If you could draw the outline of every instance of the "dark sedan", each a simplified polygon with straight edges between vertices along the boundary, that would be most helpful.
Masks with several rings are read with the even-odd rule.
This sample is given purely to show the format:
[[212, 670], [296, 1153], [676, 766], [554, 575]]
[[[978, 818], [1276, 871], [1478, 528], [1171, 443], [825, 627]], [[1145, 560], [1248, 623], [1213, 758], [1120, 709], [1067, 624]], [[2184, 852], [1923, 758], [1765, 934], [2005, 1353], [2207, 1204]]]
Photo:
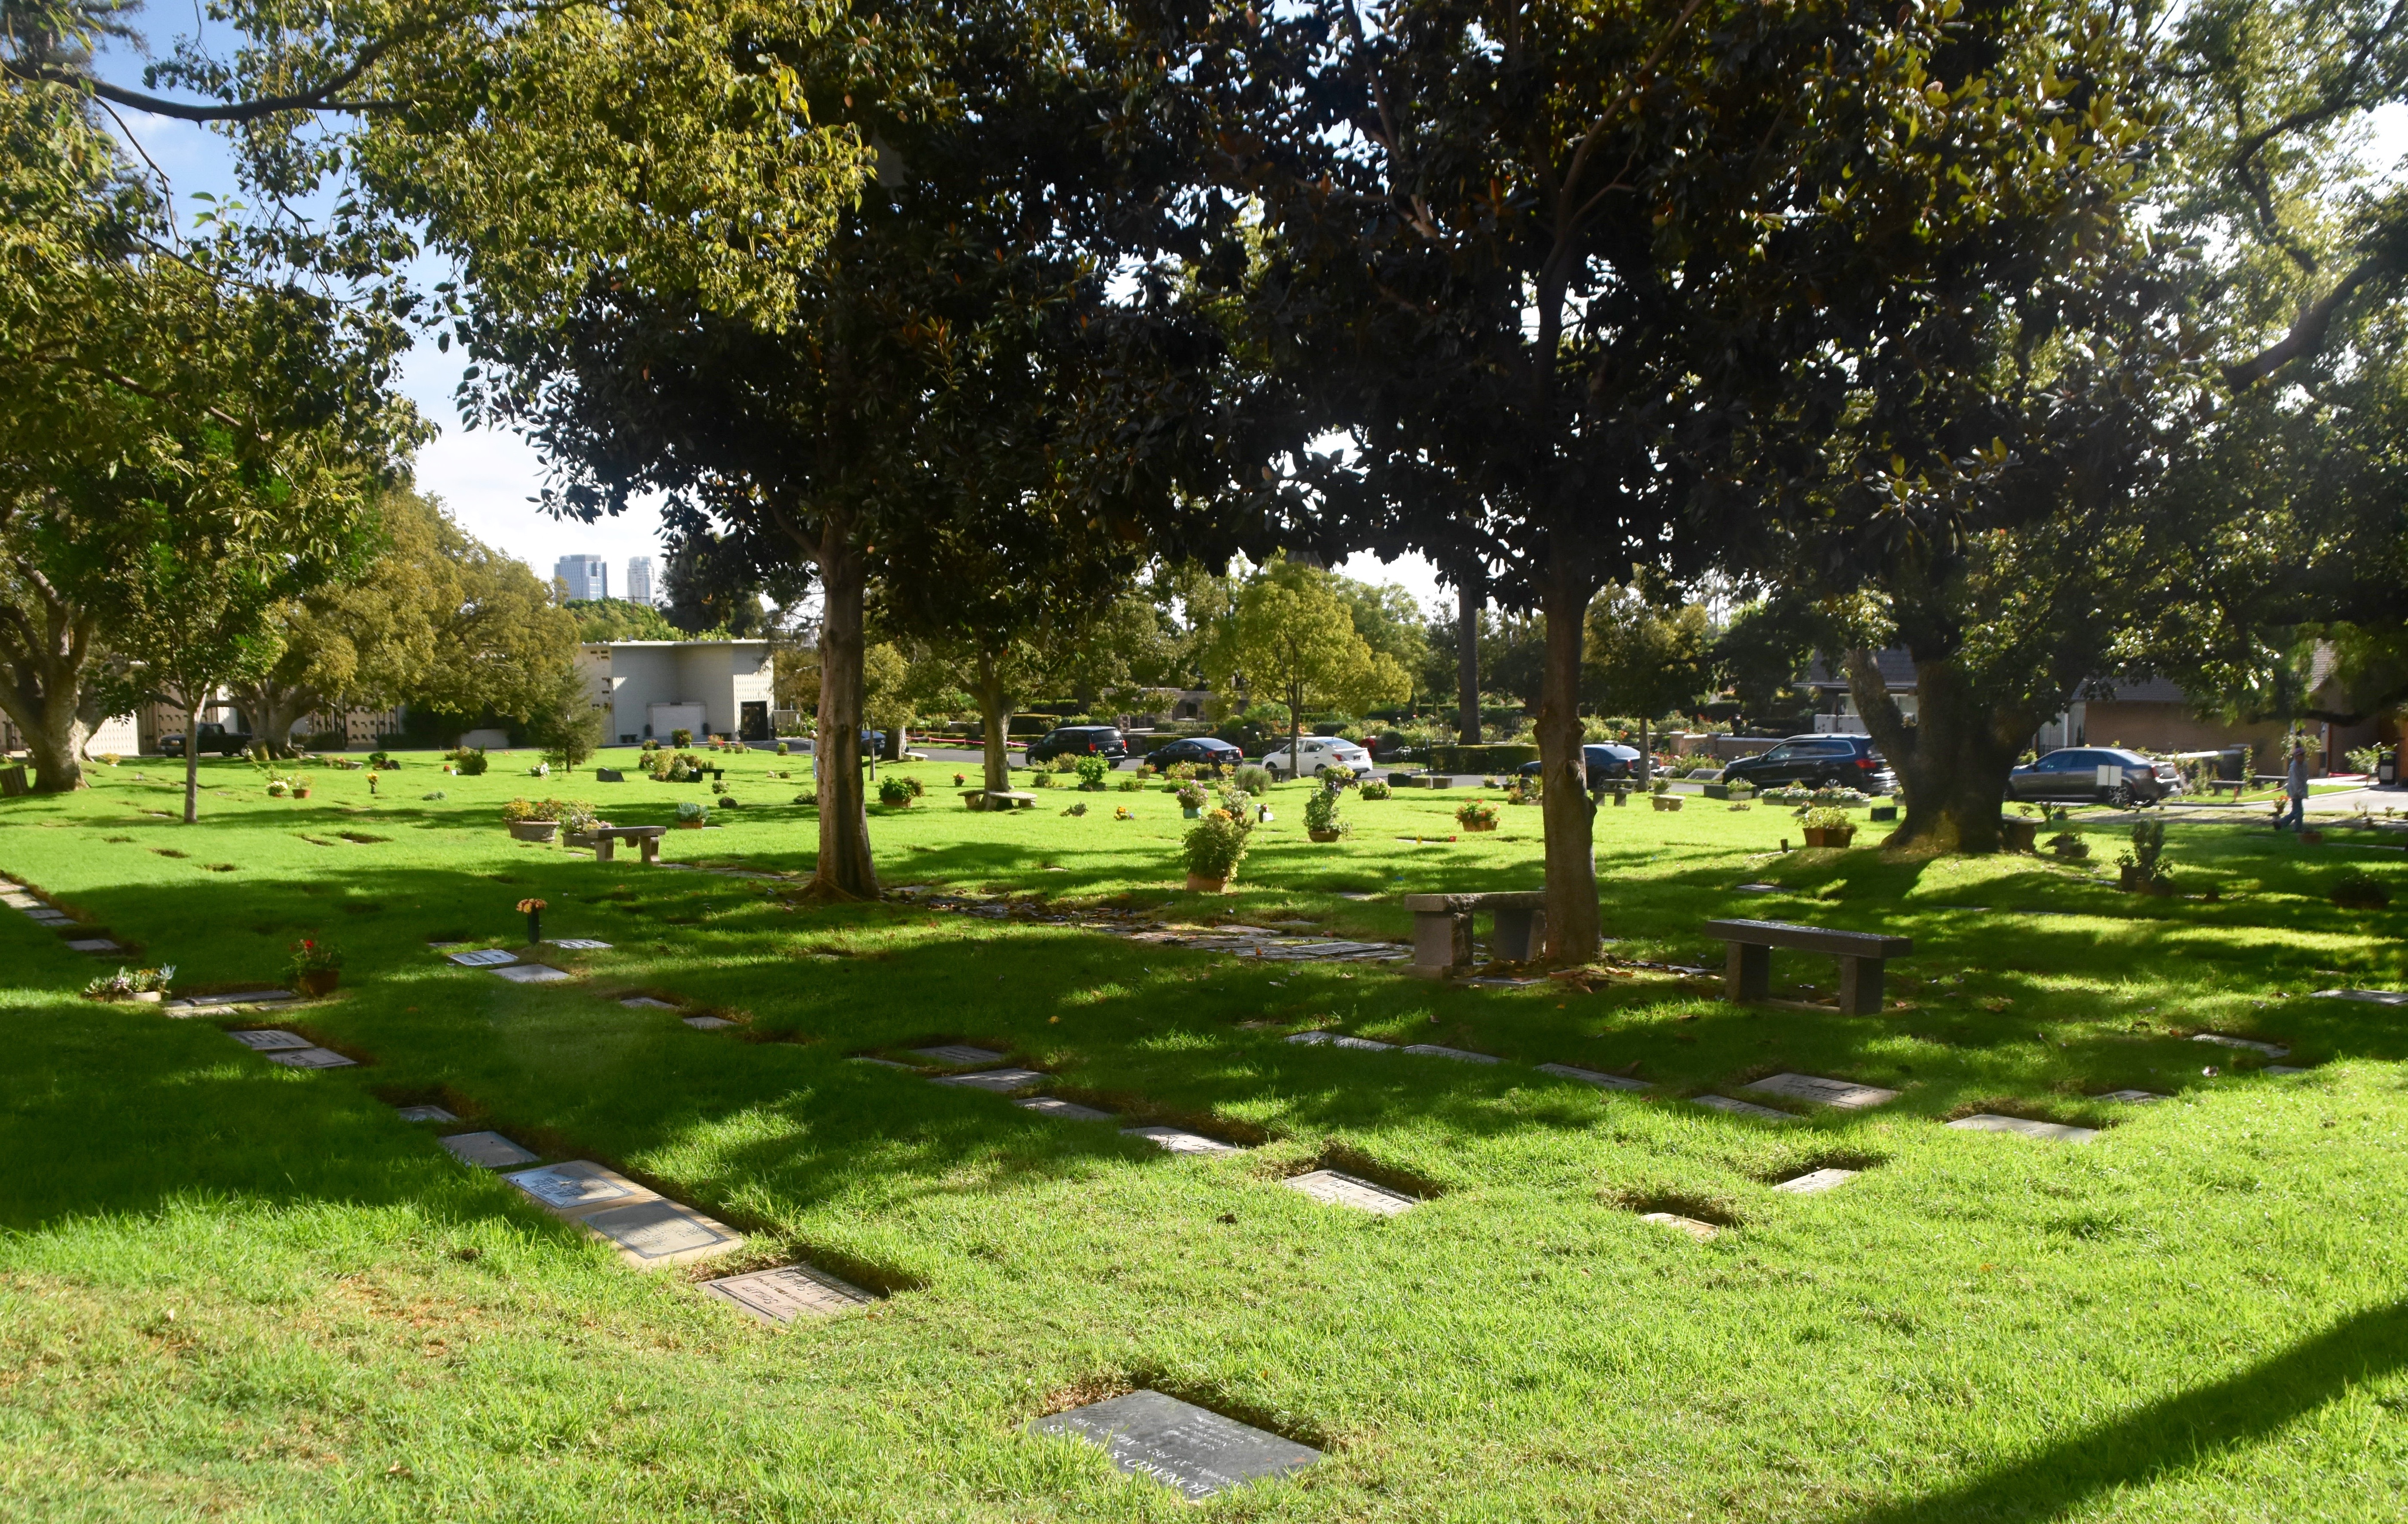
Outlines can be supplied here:
[[[1634, 778], [1641, 753], [1634, 748], [1610, 743], [1595, 743], [1583, 746], [1587, 788], [1593, 792], [1614, 783]], [[1524, 777], [1538, 777], [1542, 769], [1541, 761], [1530, 761], [1516, 769]]]
[[2183, 790], [2179, 773], [2172, 762], [2156, 762], [2136, 753], [2114, 747], [2061, 748], [2010, 771], [2006, 796], [2013, 800], [2095, 801], [2127, 807], [2158, 801]]
[[1760, 755], [1733, 761], [1724, 770], [1722, 781], [1727, 784], [1743, 781], [1759, 789], [1799, 784], [1810, 787], [1847, 786], [1868, 794], [1885, 793], [1895, 786], [1895, 778], [1869, 738], [1861, 735], [1819, 734], [1791, 737]]
[[1240, 748], [1227, 741], [1211, 737], [1191, 737], [1173, 740], [1146, 755], [1142, 761], [1159, 772], [1174, 765], [1183, 762], [1204, 767], [1240, 765], [1245, 757]]

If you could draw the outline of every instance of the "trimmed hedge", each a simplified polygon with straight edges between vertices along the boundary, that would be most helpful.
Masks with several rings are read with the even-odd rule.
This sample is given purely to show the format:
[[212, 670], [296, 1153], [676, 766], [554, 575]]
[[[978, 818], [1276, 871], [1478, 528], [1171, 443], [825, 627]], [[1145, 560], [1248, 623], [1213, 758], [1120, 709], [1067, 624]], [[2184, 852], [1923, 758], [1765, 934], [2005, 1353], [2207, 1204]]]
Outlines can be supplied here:
[[1432, 766], [1435, 770], [1459, 774], [1494, 774], [1509, 771], [1540, 758], [1540, 750], [1535, 744], [1509, 744], [1469, 745], [1443, 745], [1431, 747]]

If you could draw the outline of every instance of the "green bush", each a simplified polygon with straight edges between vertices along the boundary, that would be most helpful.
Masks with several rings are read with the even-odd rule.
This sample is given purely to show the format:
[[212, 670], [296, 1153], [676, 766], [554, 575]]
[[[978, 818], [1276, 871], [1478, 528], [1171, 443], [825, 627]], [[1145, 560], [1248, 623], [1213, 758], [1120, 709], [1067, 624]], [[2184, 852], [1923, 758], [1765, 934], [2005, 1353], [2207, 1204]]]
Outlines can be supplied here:
[[880, 781], [879, 795], [881, 803], [890, 808], [908, 808], [918, 795], [910, 779], [891, 775]]
[[1200, 819], [1186, 834], [1182, 844], [1187, 871], [1199, 877], [1223, 880], [1231, 879], [1246, 852], [1252, 827], [1250, 822], [1217, 809]]
[[673, 746], [681, 748], [692, 745], [694, 740], [694, 732], [688, 727], [677, 727], [672, 730], [670, 740]]
[[1234, 781], [1237, 787], [1249, 795], [1260, 796], [1269, 792], [1273, 782], [1272, 774], [1267, 769], [1258, 766], [1248, 765], [1236, 769]]
[[1384, 781], [1369, 780], [1362, 783], [1359, 786], [1360, 797], [1366, 800], [1383, 800], [1390, 798], [1393, 793], [1392, 786]]
[[1338, 791], [1323, 788], [1314, 791], [1306, 803], [1304, 813], [1306, 827], [1312, 831], [1343, 831], [1348, 828], [1340, 808], [1340, 795]]
[[484, 750], [463, 746], [446, 755], [449, 761], [452, 762], [458, 775], [466, 777], [482, 775], [487, 771], [489, 764]]
[[1112, 769], [1111, 760], [1101, 755], [1086, 755], [1074, 759], [1072, 765], [1081, 781], [1080, 787], [1086, 791], [1102, 791], [1106, 785], [1106, 778]]

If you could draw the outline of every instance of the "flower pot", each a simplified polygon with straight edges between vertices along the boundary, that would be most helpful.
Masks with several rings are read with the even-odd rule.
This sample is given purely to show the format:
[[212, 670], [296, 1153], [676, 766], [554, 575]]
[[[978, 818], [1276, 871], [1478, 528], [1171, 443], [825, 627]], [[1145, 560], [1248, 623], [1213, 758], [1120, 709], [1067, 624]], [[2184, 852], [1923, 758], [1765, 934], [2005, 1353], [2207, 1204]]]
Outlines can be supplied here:
[[702, 829], [705, 822], [698, 820], [679, 820], [674, 823], [676, 828], [684, 829]]
[[1462, 824], [1462, 829], [1472, 832], [1485, 832], [1497, 829], [1497, 822], [1473, 822]]
[[1202, 812], [1200, 805], [1197, 807], [1182, 807], [1182, 817], [1189, 819], [1199, 819]]
[[308, 786], [294, 787], [291, 792], [291, 797], [297, 798], [308, 798], [312, 789]]
[[1191, 871], [1186, 877], [1186, 887], [1190, 892], [1218, 894], [1226, 891], [1226, 878], [1208, 877]]
[[514, 840], [531, 842], [550, 842], [559, 829], [557, 821], [514, 821], [509, 823], [509, 829]]
[[1308, 829], [1308, 836], [1312, 841], [1325, 843], [1340, 841], [1341, 833], [1334, 829]]
[[2039, 821], [2028, 819], [2001, 819], [2000, 829], [2002, 846], [2009, 851], [2024, 853], [2034, 852]]
[[2142, 870], [2137, 864], [2119, 864], [2119, 889], [2125, 892], [2133, 892], [2144, 886], [2145, 881], [2142, 875]]
[[1670, 811], [1676, 812], [1681, 810], [1684, 801], [1684, 797], [1669, 795], [1650, 795], [1651, 804], [1656, 811]]
[[305, 970], [294, 977], [295, 989], [302, 995], [312, 997], [322, 997], [334, 991], [338, 984], [341, 970], [331, 969]]
[[1808, 827], [1804, 828], [1807, 847], [1845, 848], [1849, 846], [1856, 829], [1853, 826], [1834, 827]]
[[128, 998], [134, 1001], [147, 1003], [162, 1003], [165, 997], [165, 992], [157, 990], [133, 992]]

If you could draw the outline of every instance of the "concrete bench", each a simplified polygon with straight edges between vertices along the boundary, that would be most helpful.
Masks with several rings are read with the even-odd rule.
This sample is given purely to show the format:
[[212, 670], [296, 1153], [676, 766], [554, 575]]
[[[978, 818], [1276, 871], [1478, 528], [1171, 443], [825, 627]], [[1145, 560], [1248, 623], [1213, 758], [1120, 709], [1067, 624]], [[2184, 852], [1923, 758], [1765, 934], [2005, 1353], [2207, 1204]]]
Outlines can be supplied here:
[[1408, 894], [1402, 902], [1414, 918], [1413, 974], [1440, 979], [1472, 962], [1473, 915], [1484, 911], [1496, 917], [1491, 949], [1498, 960], [1519, 963], [1532, 961], [1542, 950], [1545, 931], [1544, 893], [1541, 891], [1455, 894]]
[[967, 808], [975, 811], [997, 809], [1032, 809], [1038, 800], [1035, 794], [1022, 791], [991, 791], [980, 789], [963, 790], [963, 798]]
[[616, 843], [623, 841], [638, 846], [642, 864], [655, 864], [659, 859], [660, 847], [666, 827], [599, 827], [574, 838], [575, 844], [589, 844], [594, 848], [596, 862], [614, 862]]
[[2214, 779], [2208, 781], [2208, 790], [2211, 798], [2229, 792], [2238, 797], [2253, 785], [2246, 779]]
[[1824, 928], [1788, 923], [1735, 919], [1709, 921], [1707, 934], [1727, 942], [1726, 999], [1733, 1003], [1766, 999], [1769, 993], [1770, 950], [1775, 947], [1823, 954], [1837, 958], [1840, 967], [1839, 1011], [1848, 1014], [1877, 1014], [1881, 1009], [1885, 961], [1912, 953], [1910, 938]]

